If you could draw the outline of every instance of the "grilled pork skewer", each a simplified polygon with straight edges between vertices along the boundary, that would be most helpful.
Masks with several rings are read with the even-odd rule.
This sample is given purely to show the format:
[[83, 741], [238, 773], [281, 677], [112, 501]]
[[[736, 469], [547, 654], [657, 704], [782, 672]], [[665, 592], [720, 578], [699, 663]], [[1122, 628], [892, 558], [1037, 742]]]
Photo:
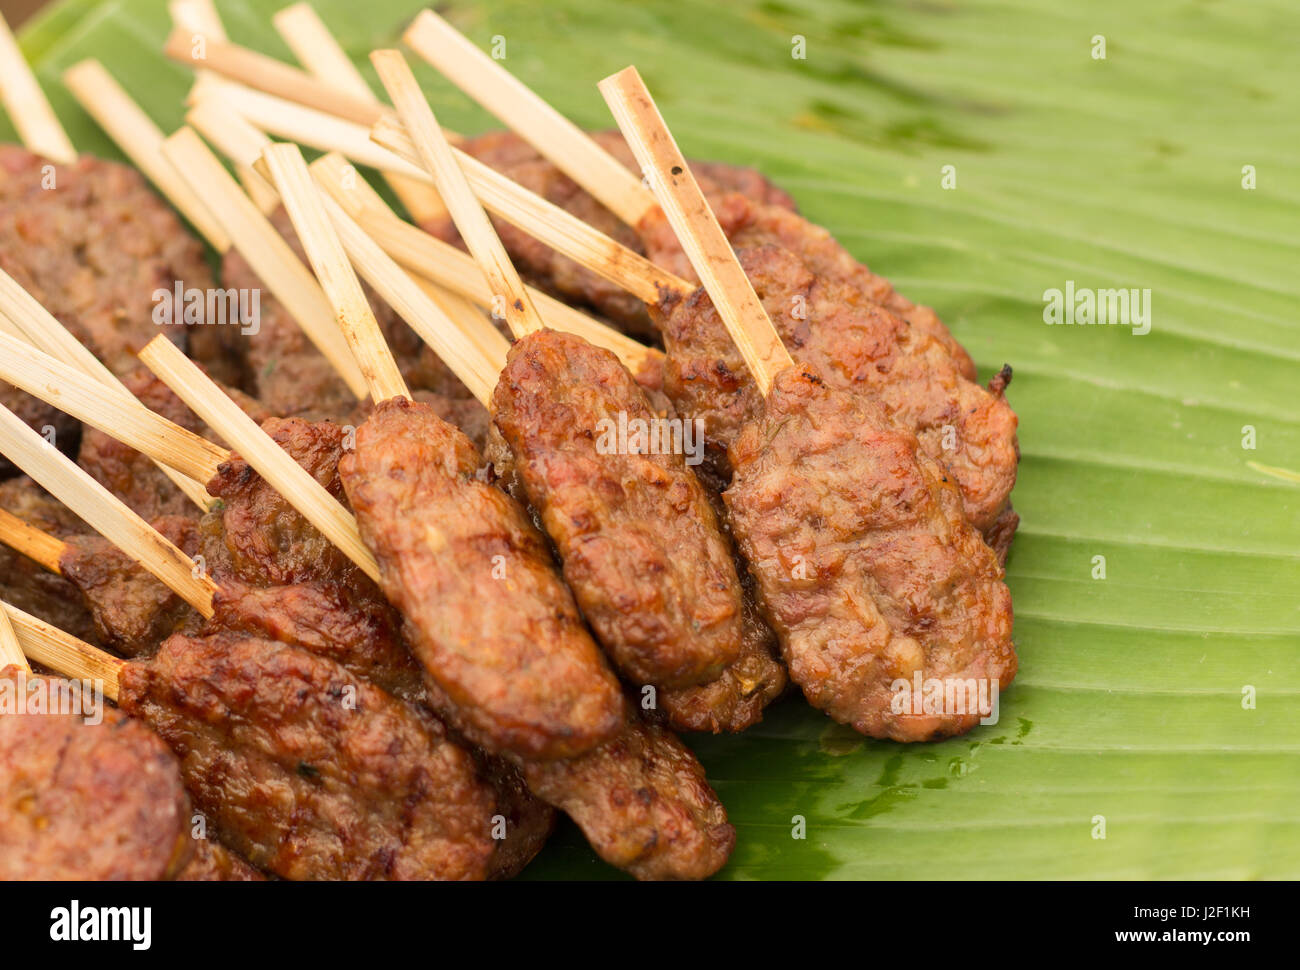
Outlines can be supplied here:
[[[766, 245], [741, 254], [776, 322], [784, 342], [823, 368], [825, 379], [879, 401], [899, 424], [915, 432], [930, 456], [949, 468], [961, 488], [967, 516], [1004, 553], [1015, 523], [1007, 509], [1017, 466], [1016, 417], [1002, 394], [1011, 375], [1006, 370], [987, 390], [965, 378], [949, 353], [936, 340], [915, 331], [898, 315], [864, 301], [845, 285], [817, 280], [796, 256], [778, 246]], [[758, 397], [719, 320], [708, 313], [703, 290], [684, 282], [658, 285], [655, 294], [645, 294], [644, 284], [599, 259], [598, 253], [620, 246], [592, 231], [559, 234], [543, 226], [538, 236], [589, 268], [598, 269], [646, 299], [659, 322], [667, 353], [664, 389], [680, 415], [703, 420], [716, 473], [725, 481], [728, 474], [725, 454], [740, 422], [757, 412]], [[400, 122], [389, 119], [375, 127], [373, 138], [408, 161], [418, 156]]]
[[26, 617], [39, 634], [26, 642], [28, 656], [63, 675], [103, 681], [105, 694], [127, 714], [152, 727], [177, 754], [186, 788], [226, 841], [257, 865], [289, 879], [478, 879], [513, 874], [520, 862], [518, 844], [493, 838], [494, 820], [510, 809], [469, 754], [450, 740], [436, 719], [388, 695], [327, 660], [290, 645], [220, 632], [197, 638], [175, 634], [150, 661], [122, 661]]
[[763, 411], [743, 424], [729, 451], [735, 477], [724, 495], [735, 536], [755, 576], [766, 615], [779, 635], [791, 675], [812, 704], [867, 735], [913, 742], [965, 732], [980, 721], [980, 710], [899, 711], [896, 686], [914, 680], [981, 680], [1004, 689], [1016, 674], [1010, 599], [996, 557], [963, 515], [959, 495], [940, 466], [921, 451], [914, 435], [891, 421], [884, 407], [836, 388], [815, 363], [791, 360], [634, 68], [629, 68], [599, 86], [655, 191], [763, 397]]
[[[577, 819], [601, 856], [643, 878], [690, 878], [711, 874], [724, 861], [734, 836], [720, 804], [708, 788], [698, 763], [678, 741], [659, 729], [632, 720], [613, 740], [573, 760], [540, 762], [521, 758], [524, 767], [549, 797]], [[343, 237], [350, 256], [395, 305], [415, 309], [418, 293], [401, 298], [396, 281], [384, 286], [373, 264], [384, 257], [372, 243], [369, 252], [358, 246], [356, 232]], [[427, 425], [402, 420], [394, 425], [404, 443], [419, 437], [418, 427], [447, 428], [425, 410], [414, 411]], [[519, 607], [514, 584], [501, 583], [510, 605], [496, 604], [491, 615], [498, 622]], [[374, 352], [361, 356], [374, 360], [383, 350], [373, 326], [347, 331], [375, 342]], [[237, 516], [245, 499], [224, 490], [226, 513]], [[630, 785], [643, 794], [631, 803], [618, 794]], [[317, 562], [323, 557], [307, 549], [305, 555], [289, 557], [292, 561]], [[462, 501], [446, 518], [452, 524], [465, 517]], [[407, 279], [391, 262], [383, 271], [396, 280]], [[385, 402], [362, 430], [382, 418], [391, 405]], [[286, 192], [302, 191], [301, 169], [297, 180], [286, 183]], [[344, 311], [350, 304], [339, 302], [340, 315], [346, 320], [365, 319]], [[249, 477], [232, 468], [230, 482], [250, 482]], [[303, 237], [315, 240], [318, 236], [303, 225]], [[485, 576], [476, 594], [480, 599], [489, 580]], [[417, 465], [422, 468], [439, 464], [426, 458]], [[449, 568], [448, 561], [435, 559], [435, 568]], [[435, 328], [445, 344], [445, 324]], [[446, 601], [463, 604], [471, 601], [463, 597]], [[228, 429], [222, 432], [234, 438], [240, 432]], [[314, 530], [302, 524], [304, 538]], [[313, 449], [326, 463], [328, 459], [320, 449]], [[489, 630], [484, 639], [497, 636], [497, 630]], [[510, 568], [506, 575], [517, 576], [518, 569]], [[480, 462], [469, 448], [475, 468]], [[320, 480], [324, 465], [313, 473]], [[464, 570], [450, 570], [459, 578]], [[449, 429], [455, 448], [457, 436]]]
[[[216, 624], [207, 628], [201, 642], [177, 633], [171, 639], [175, 662], [182, 662], [201, 643], [216, 650], [239, 647], [250, 657], [277, 664], [282, 656], [272, 646], [303, 655], [289, 664], [301, 679], [333, 678], [338, 671], [347, 676], [349, 685], [363, 684], [379, 710], [401, 705], [387, 720], [392, 721], [409, 708], [328, 657], [309, 654], [293, 643], [279, 644], [223, 626], [223, 618], [213, 601], [219, 591], [214, 581], [189, 570], [190, 559], [136, 517], [67, 459], [39, 443], [40, 439], [7, 411], [0, 411], [0, 449], [177, 593], [208, 619], [216, 616]], [[196, 801], [224, 831], [233, 828], [237, 847], [244, 838], [248, 856], [255, 862], [290, 878], [341, 878], [380, 875], [404, 878], [431, 878], [445, 874], [431, 867], [439, 861], [418, 847], [414, 862], [423, 868], [408, 870], [395, 861], [390, 868], [375, 872], [372, 860], [330, 858], [314, 861], [283, 857], [277, 839], [261, 843], [238, 827], [249, 823], [247, 816], [209, 790], [206, 795], [195, 791]], [[405, 731], [409, 742], [424, 736], [438, 741], [437, 762], [473, 768], [481, 795], [505, 811], [504, 817], [525, 823], [506, 830], [513, 845], [501, 855], [521, 864], [541, 845], [540, 817], [498, 768], [477, 762], [446, 739], [440, 724], [410, 707], [421, 723]], [[480, 861], [485, 865], [496, 856], [497, 840], [489, 836], [488, 816], [483, 816], [484, 827], [473, 839], [481, 838], [488, 851]], [[452, 877], [493, 875], [494, 868], [461, 871], [462, 862], [453, 859]], [[198, 741], [185, 735], [170, 736], [159, 728], [169, 742], [191, 753]], [[447, 777], [447, 794], [467, 791], [464, 777]], [[422, 770], [416, 780], [429, 794], [434, 777]], [[338, 753], [337, 761], [347, 778], [350, 753]], [[300, 704], [306, 701], [305, 688], [287, 688]], [[373, 644], [352, 642], [349, 649], [363, 654]], [[237, 674], [245, 680], [252, 672], [253, 658]], [[211, 764], [195, 777], [211, 779]], [[282, 705], [286, 700], [272, 691], [271, 702]], [[167, 689], [160, 704], [177, 700]], [[129, 415], [130, 407], [119, 401], [119, 409]], [[443, 824], [447, 819], [430, 819], [430, 824]], [[256, 744], [266, 740], [257, 734]]]
[[[689, 878], [710, 874], [724, 861], [734, 836], [717, 801], [704, 784], [702, 770], [682, 745], [669, 735], [635, 721], [627, 725], [618, 737], [573, 761], [524, 762], [526, 773], [538, 772], [537, 787], [550, 786], [550, 797], [578, 820], [602, 857], [644, 878]], [[478, 604], [464, 598], [445, 601], [483, 613], [482, 635], [475, 639], [475, 650], [500, 643], [498, 627], [519, 608], [521, 571], [517, 561], [506, 569], [512, 581], [499, 583], [484, 574], [475, 590]], [[413, 426], [409, 416], [385, 402], [370, 421], [395, 413], [393, 429], [399, 448], [420, 440], [429, 429], [440, 429], [476, 470], [481, 461], [465, 438], [419, 406], [407, 405], [423, 423]], [[226, 502], [224, 514], [245, 521], [250, 511], [268, 514], [266, 499], [241, 494], [261, 480], [232, 462], [225, 479], [237, 489], [235, 493], [218, 487]], [[321, 563], [319, 536], [305, 521], [275, 511], [283, 535], [294, 534], [289, 560], [308, 570]], [[476, 486], [473, 473], [455, 480], [472, 489], [468, 502], [464, 493], [447, 509], [449, 525], [465, 520], [468, 508], [506, 496], [488, 486]], [[485, 557], [480, 552], [454, 565], [446, 555], [433, 559], [432, 568], [458, 580]], [[286, 557], [259, 548], [257, 533], [248, 533], [239, 555], [282, 563]], [[308, 452], [320, 463], [313, 468], [313, 478], [323, 479], [331, 453], [311, 444]], [[413, 468], [424, 469], [438, 465], [440, 449], [415, 455]], [[630, 802], [617, 794], [629, 785], [643, 794]], [[239, 429], [221, 427], [223, 438], [239, 441]], [[496, 594], [488, 605], [481, 602], [485, 591]], [[521, 525], [523, 539], [533, 533], [530, 526]], [[341, 434], [335, 444], [334, 461], [341, 450]], [[295, 422], [305, 435], [305, 423]]]
[[155, 734], [114, 709], [104, 710], [102, 720], [90, 722], [79, 685], [31, 673], [10, 620], [11, 606], [0, 602], [0, 640], [13, 645], [0, 656], [0, 690], [12, 696], [14, 709], [0, 718], [0, 880], [156, 880], [176, 877], [188, 859], [191, 809], [175, 756]]
[[515, 340], [488, 407], [513, 456], [515, 473], [557, 547], [566, 580], [597, 637], [626, 676], [643, 683], [679, 688], [713, 680], [740, 654], [741, 598], [734, 565], [702, 486], [679, 454], [644, 455], [604, 453], [597, 436], [601, 420], [655, 423], [656, 414], [636, 383], [615, 358], [578, 338], [545, 329], [484, 212], [478, 205], [400, 53], [378, 51], [372, 56], [401, 116], [413, 130], [420, 125], [427, 136], [421, 152], [503, 309]]
[[263, 875], [222, 845], [205, 837], [193, 837], [195, 816], [181, 780], [178, 761], [165, 744], [142, 724], [85, 696], [95, 689], [93, 681], [70, 682], [31, 673], [16, 629], [22, 629], [22, 641], [90, 650], [62, 631], [0, 601], [0, 691], [14, 692], [10, 713], [0, 718], [0, 875], [3, 880], [97, 880], [156, 879], [242, 881], [261, 880]]

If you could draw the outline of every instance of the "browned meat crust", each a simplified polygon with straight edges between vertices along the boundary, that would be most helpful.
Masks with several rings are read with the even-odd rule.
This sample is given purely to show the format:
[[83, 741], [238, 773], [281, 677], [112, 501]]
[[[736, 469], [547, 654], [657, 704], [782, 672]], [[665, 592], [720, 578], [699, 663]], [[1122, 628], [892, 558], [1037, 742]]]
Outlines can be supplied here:
[[[0, 545], [0, 594], [10, 604], [88, 642], [100, 644], [91, 613], [74, 584], [6, 546]], [[86, 526], [78, 517], [26, 476], [0, 481], [0, 507], [40, 530], [57, 538], [66, 539], [85, 531]]]
[[418, 703], [426, 699], [420, 669], [400, 637], [401, 618], [376, 591], [334, 581], [257, 588], [227, 578], [214, 596], [214, 615], [211, 628], [241, 633], [299, 646], [335, 662], [391, 694]]
[[[854, 389], [880, 403], [898, 425], [916, 434], [925, 453], [949, 468], [961, 488], [967, 517], [981, 531], [989, 529], [1004, 509], [1014, 484], [1018, 457], [1015, 414], [1001, 393], [1002, 383], [990, 392], [964, 378], [943, 346], [893, 313], [863, 299], [854, 287], [814, 276], [791, 252], [772, 245], [739, 253], [751, 282], [794, 358], [810, 363], [835, 387]], [[701, 418], [716, 457], [734, 439], [740, 426], [760, 414], [762, 405], [756, 388], [705, 291], [699, 290], [681, 301], [670, 301], [658, 309], [669, 357], [666, 386], [679, 412]]]
[[[763, 203], [737, 193], [711, 197], [711, 205], [733, 247], [740, 250], [774, 244], [795, 254], [813, 274], [851, 293], [853, 304], [871, 303], [900, 315], [916, 330], [934, 340], [950, 357], [959, 374], [972, 382], [977, 378], [973, 361], [930, 307], [913, 304], [896, 291], [890, 283], [853, 258], [824, 228], [816, 226], [789, 208]], [[664, 214], [656, 208], [641, 223], [639, 230], [647, 254], [653, 262], [689, 280], [698, 279]]]
[[[140, 174], [127, 166], [84, 156], [71, 166], [58, 166], [17, 146], [0, 144], [0, 266], [116, 372], [122, 373], [137, 364], [133, 355], [160, 331], [152, 321], [154, 291], [161, 289], [171, 293], [177, 279], [198, 288], [212, 283], [201, 245], [187, 233], [170, 209], [155, 197]], [[0, 383], [0, 401], [35, 429], [54, 428], [56, 446], [69, 455], [76, 455], [81, 424], [68, 416], [9, 385]], [[190, 332], [215, 329], [208, 327], [171, 327], [166, 332], [183, 347]], [[0, 477], [14, 474], [15, 468], [0, 457]]]
[[724, 495], [737, 543], [755, 572], [766, 614], [780, 637], [791, 676], [813, 705], [870, 736], [912, 742], [961, 733], [979, 723], [980, 712], [899, 713], [897, 683], [911, 685], [918, 672], [924, 680], [983, 680], [1005, 689], [1016, 673], [1011, 600], [995, 555], [963, 516], [960, 494], [941, 467], [919, 451], [915, 436], [893, 424], [871, 400], [830, 388], [805, 364], [778, 374], [763, 416], [747, 425], [731, 447], [734, 483]]
[[[112, 708], [103, 709], [104, 722], [92, 725], [74, 713], [6, 713], [0, 717], [0, 880], [154, 880], [171, 877], [185, 863], [189, 849], [188, 828], [190, 808], [175, 756], [151, 731]], [[48, 692], [64, 681], [30, 675], [11, 666], [0, 670], [0, 690]]]
[[357, 433], [355, 450], [343, 457], [338, 468], [365, 540], [380, 562], [385, 593], [406, 619], [407, 640], [426, 671], [435, 705], [468, 738], [490, 750], [537, 758], [571, 757], [596, 746], [619, 730], [622, 700], [617, 684], [584, 627], [573, 600], [554, 567], [544, 539], [510, 496], [476, 478], [482, 459], [464, 435], [436, 417], [428, 406], [397, 399], [380, 403]]
[[[84, 156], [71, 166], [57, 166], [14, 145], [0, 146], [0, 265], [117, 374], [136, 367], [135, 353], [160, 332], [152, 320], [155, 291], [161, 289], [171, 296], [176, 280], [192, 287], [208, 288], [212, 282], [202, 247], [184, 228], [171, 209], [154, 195], [141, 175], [125, 165]], [[188, 331], [200, 328], [169, 327], [165, 332], [184, 348]]]
[[131, 663], [121, 672], [121, 707], [152, 725], [177, 753], [194, 802], [210, 818], [222, 840], [258, 867], [290, 879], [481, 879], [498, 872], [499, 841], [493, 838], [494, 816], [502, 814], [500, 798], [468, 753], [448, 739], [436, 719], [386, 694], [336, 664], [295, 647], [230, 633], [197, 639], [177, 634], [165, 642], [153, 661]]
[[[501, 219], [493, 222], [516, 267], [529, 281], [571, 303], [593, 309], [625, 331], [643, 337], [653, 336], [654, 329], [640, 300]], [[459, 148], [636, 252], [645, 252], [636, 230], [629, 227], [513, 132], [492, 132], [464, 141]], [[748, 193], [766, 204], [793, 207], [793, 201], [754, 170], [717, 163], [692, 162], [692, 170], [707, 192], [721, 194], [729, 191]], [[629, 169], [638, 171], [633, 155], [618, 131], [595, 132], [592, 137]], [[459, 242], [459, 236], [449, 217], [423, 227], [430, 233], [449, 242]]]
[[189, 862], [173, 877], [178, 881], [265, 881], [266, 877], [258, 870], [221, 844], [210, 838], [191, 838], [193, 852]]
[[560, 761], [528, 762], [523, 768], [530, 790], [565, 811], [577, 822], [595, 850], [606, 861], [642, 879], [703, 879], [715, 873], [726, 861], [734, 845], [735, 832], [696, 758], [671, 732], [634, 718], [618, 736], [579, 758]]
[[[222, 506], [203, 520], [204, 550], [210, 572], [219, 583], [231, 576], [254, 586], [279, 586], [321, 580], [365, 585], [371, 581], [239, 456], [234, 453], [208, 484], [208, 493], [222, 500]], [[334, 497], [346, 501], [337, 468], [349, 433], [343, 427], [327, 422], [312, 423], [299, 418], [270, 418], [261, 427]]]
[[494, 420], [515, 456], [515, 471], [559, 553], [565, 579], [602, 645], [625, 676], [642, 683], [678, 687], [710, 682], [739, 656], [742, 637], [740, 588], [731, 555], [704, 490], [680, 453], [629, 454], [601, 428], [641, 422], [647, 429], [657, 418], [643, 392], [613, 354], [572, 335], [546, 330], [524, 337], [513, 345], [493, 399]]
[[[59, 565], [64, 575], [75, 584], [91, 610], [100, 640], [114, 650], [127, 656], [151, 655], [163, 639], [185, 624], [196, 626], [200, 618], [189, 605], [106, 539], [93, 534], [69, 538]], [[156, 519], [150, 524], [191, 558], [198, 554], [199, 540], [197, 524], [190, 518], [172, 515]]]
[[788, 684], [788, 675], [779, 658], [779, 644], [776, 636], [760, 615], [752, 588], [753, 580], [741, 562], [743, 598], [743, 638], [740, 656], [713, 682], [705, 685], [659, 691], [658, 704], [667, 717], [668, 724], [676, 730], [715, 733], [739, 733], [760, 722], [765, 707], [783, 693]]

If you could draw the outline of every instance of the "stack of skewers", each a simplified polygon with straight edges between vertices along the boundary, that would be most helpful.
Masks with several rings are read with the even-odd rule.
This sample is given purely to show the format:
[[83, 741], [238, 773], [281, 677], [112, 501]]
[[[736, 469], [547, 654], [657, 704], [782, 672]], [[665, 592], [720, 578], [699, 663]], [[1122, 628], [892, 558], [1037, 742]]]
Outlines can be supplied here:
[[[430, 11], [418, 16], [403, 40], [512, 129], [468, 140], [441, 128], [399, 51], [371, 54], [391, 107], [376, 97], [307, 5], [275, 17], [302, 70], [229, 43], [208, 0], [174, 0], [168, 54], [197, 69], [185, 128], [165, 136], [96, 62], [77, 64], [64, 77], [77, 99], [222, 259], [222, 290], [207, 276], [200, 245], [129, 167], [77, 156], [11, 44], [2, 45], [5, 102], [27, 146], [0, 150], [0, 447], [9, 477], [0, 484], [0, 687], [23, 699], [98, 683], [117, 706], [96, 726], [74, 712], [0, 714], [0, 878], [480, 879], [513, 876], [543, 847], [558, 809], [575, 821], [600, 857], [640, 878], [705, 878], [724, 866], [736, 836], [701, 766], [674, 731], [741, 732], [793, 684], [814, 707], [870, 737], [915, 743], [970, 731], [981, 711], [898, 706], [897, 682], [1010, 683], [1017, 669], [1003, 563], [1015, 529], [1016, 418], [1005, 399], [1009, 367], [981, 388], [969, 357], [930, 309], [911, 303], [796, 212], [790, 198], [753, 171], [685, 161], [632, 67], [599, 85], [622, 134], [581, 132]], [[608, 428], [702, 428], [702, 462], [643, 437], [611, 444]], [[378, 169], [412, 220], [400, 218], [353, 166]], [[265, 291], [257, 314], [242, 314], [238, 294]], [[309, 166], [298, 145], [326, 152]]]

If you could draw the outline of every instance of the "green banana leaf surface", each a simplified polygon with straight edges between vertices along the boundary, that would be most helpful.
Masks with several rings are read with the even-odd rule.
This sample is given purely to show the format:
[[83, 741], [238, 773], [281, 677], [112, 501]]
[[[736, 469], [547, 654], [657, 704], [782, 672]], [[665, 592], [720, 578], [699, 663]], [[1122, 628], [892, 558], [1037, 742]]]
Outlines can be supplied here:
[[[795, 196], [802, 210], [915, 301], [932, 304], [978, 362], [983, 380], [1010, 362], [1023, 457], [1013, 501], [1023, 520], [1008, 565], [1021, 667], [994, 723], [947, 742], [907, 746], [864, 739], [789, 696], [742, 737], [690, 737], [738, 831], [737, 848], [722, 878], [1294, 878], [1300, 875], [1300, 280], [1299, 8], [1292, 2], [973, 0], [641, 0], [451, 0], [437, 8], [480, 45], [504, 44], [505, 66], [584, 127], [613, 127], [594, 83], [628, 64], [637, 64], [687, 155], [756, 166]], [[164, 0], [64, 0], [26, 28], [21, 41], [79, 150], [121, 157], [61, 86], [61, 71], [84, 56], [98, 57], [166, 130], [180, 125], [190, 76], [159, 53], [170, 25]], [[392, 45], [420, 5], [410, 0], [316, 0], [313, 4], [373, 81], [365, 53]], [[1149, 290], [1150, 326], [1046, 324], [1046, 293], [1064, 288]], [[290, 60], [269, 19], [286, 0], [216, 0], [232, 39]], [[526, 872], [526, 878], [615, 877], [567, 825]], [[445, 124], [470, 133], [498, 126], [447, 82], [420, 68], [431, 101]]]

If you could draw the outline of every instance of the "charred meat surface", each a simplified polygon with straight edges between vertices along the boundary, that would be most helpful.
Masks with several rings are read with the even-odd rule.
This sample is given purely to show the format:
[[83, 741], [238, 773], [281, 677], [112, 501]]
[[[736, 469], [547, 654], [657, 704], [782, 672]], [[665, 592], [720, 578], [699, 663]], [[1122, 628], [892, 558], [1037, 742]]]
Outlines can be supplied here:
[[[500, 841], [493, 838], [493, 817], [501, 813], [498, 792], [484, 779], [470, 754], [447, 738], [437, 719], [388, 695], [330, 661], [292, 646], [229, 633], [202, 638], [173, 635], [152, 661], [128, 663], [121, 674], [121, 707], [151, 725], [177, 753], [194, 802], [212, 821], [223, 841], [259, 868], [290, 879], [481, 879], [499, 872]], [[531, 857], [532, 852], [511, 846], [512, 858]]]
[[[515, 457], [515, 471], [559, 552], [563, 573], [587, 621], [624, 676], [637, 682], [676, 687], [710, 682], [739, 655], [742, 638], [740, 586], [730, 553], [703, 488], [676, 445], [660, 439], [656, 415], [638, 385], [613, 354], [572, 335], [544, 329], [514, 343], [493, 398], [494, 419]], [[620, 444], [617, 439], [619, 426], [644, 429], [645, 441]]]
[[704, 879], [723, 867], [734, 845], [735, 834], [722, 805], [708, 783], [697, 759], [670, 731], [634, 718], [618, 736], [576, 759], [525, 763], [523, 771], [531, 791], [566, 812], [582, 829], [595, 851], [606, 861], [642, 879]]
[[766, 615], [779, 636], [791, 676], [813, 705], [869, 736], [917, 742], [962, 733], [979, 722], [980, 711], [899, 712], [904, 692], [909, 701], [914, 678], [959, 684], [984, 682], [987, 698], [994, 682], [1004, 689], [1016, 674], [1011, 602], [995, 554], [965, 519], [958, 490], [941, 467], [918, 450], [915, 436], [893, 424], [871, 400], [831, 388], [804, 364], [778, 374], [763, 416], [746, 426], [731, 447], [735, 481], [725, 495], [737, 544], [755, 572]]
[[401, 639], [401, 618], [372, 586], [367, 590], [345, 582], [325, 581], [258, 588], [227, 579], [214, 594], [212, 628], [251, 635], [303, 647], [313, 653], [328, 658], [393, 695], [417, 703], [425, 701], [421, 670]]
[[575, 604], [554, 566], [544, 538], [510, 497], [477, 477], [483, 460], [470, 441], [423, 405], [396, 399], [380, 403], [357, 433], [355, 450], [345, 455], [338, 467], [365, 540], [379, 561], [384, 592], [406, 619], [407, 641], [424, 667], [437, 707], [466, 737], [490, 750], [535, 758], [572, 757], [612, 737], [621, 724], [622, 700], [617, 683], [584, 626]]
[[[532, 283], [565, 300], [592, 309], [629, 333], [643, 337], [653, 336], [654, 330], [643, 303], [626, 291], [562, 255], [504, 220], [494, 219], [494, 225], [512, 259], [522, 275]], [[627, 225], [513, 132], [493, 132], [465, 140], [460, 149], [636, 252], [645, 252], [637, 231]], [[692, 171], [708, 193], [745, 192], [764, 204], [793, 207], [793, 201], [754, 170], [717, 163], [692, 163]], [[593, 138], [628, 168], [640, 174], [633, 155], [618, 131], [593, 132]], [[432, 234], [452, 243], [460, 239], [449, 216], [423, 228]]]
[[[127, 656], [151, 655], [162, 640], [184, 625], [196, 627], [201, 619], [187, 603], [109, 541], [95, 534], [69, 538], [60, 560], [61, 573], [76, 585], [91, 611], [100, 640], [114, 650]], [[192, 558], [198, 554], [199, 540], [197, 522], [182, 516], [165, 516], [151, 522], [152, 527]]]
[[[153, 318], [157, 307], [166, 312], [164, 319], [183, 324], [182, 308], [172, 307], [175, 283], [206, 290], [212, 284], [202, 246], [187, 232], [172, 210], [152, 193], [143, 177], [131, 167], [82, 155], [73, 165], [54, 166], [45, 159], [12, 145], [0, 145], [0, 266], [116, 373], [123, 374], [138, 365], [134, 355], [160, 331]], [[172, 326], [163, 331], [184, 348], [188, 331], [202, 328]]]
[[[187, 860], [190, 807], [175, 755], [147, 727], [106, 706], [101, 723], [88, 723], [68, 681], [31, 675], [12, 666], [0, 670], [0, 691], [10, 693], [11, 711], [0, 717], [0, 880], [158, 880], [173, 876]], [[43, 697], [40, 713], [33, 705]], [[55, 702], [63, 713], [52, 713]]]
[[[221, 506], [203, 520], [204, 551], [210, 572], [220, 584], [230, 575], [248, 584], [259, 586], [286, 585], [317, 580], [368, 583], [369, 579], [317, 530], [240, 456], [234, 453], [208, 484], [208, 493], [221, 500]], [[261, 426], [266, 433], [335, 498], [345, 500], [337, 469], [349, 432], [332, 422], [311, 422], [298, 418], [270, 418]]]
[[[892, 312], [862, 300], [854, 288], [815, 276], [793, 254], [774, 245], [740, 252], [742, 265], [793, 357], [811, 364], [826, 381], [880, 403], [892, 420], [917, 436], [925, 453], [949, 469], [960, 487], [967, 516], [980, 531], [991, 529], [1005, 507], [1014, 484], [1018, 460], [1017, 419], [1002, 393], [1005, 380], [989, 391], [964, 378], [942, 345]], [[762, 412], [761, 396], [706, 292], [698, 290], [684, 299], [665, 303], [660, 309], [669, 358], [666, 385], [680, 413], [702, 419], [716, 460], [737, 435], [739, 428]]]
[[[890, 283], [853, 258], [825, 229], [812, 223], [789, 208], [758, 201], [740, 193], [712, 196], [711, 206], [731, 244], [738, 251], [773, 244], [794, 253], [811, 273], [830, 283], [841, 285], [856, 304], [870, 303], [900, 315], [913, 328], [936, 342], [950, 357], [959, 374], [971, 381], [976, 380], [975, 364], [930, 307], [914, 304], [896, 291]], [[698, 281], [693, 269], [663, 213], [656, 209], [643, 219], [639, 229], [647, 255], [654, 262], [688, 280]]]

